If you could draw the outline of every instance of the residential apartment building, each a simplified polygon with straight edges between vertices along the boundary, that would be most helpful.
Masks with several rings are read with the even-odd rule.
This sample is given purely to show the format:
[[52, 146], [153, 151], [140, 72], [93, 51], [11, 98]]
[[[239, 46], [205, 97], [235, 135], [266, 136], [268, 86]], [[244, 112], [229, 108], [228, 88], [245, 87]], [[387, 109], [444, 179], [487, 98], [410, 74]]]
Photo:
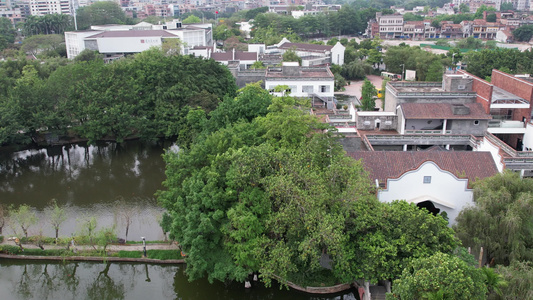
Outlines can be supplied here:
[[380, 38], [388, 39], [393, 38], [399, 38], [403, 35], [404, 29], [404, 23], [403, 16], [398, 14], [399, 15], [383, 15], [379, 11], [376, 16], [377, 23], [379, 27], [379, 34]]
[[73, 5], [71, 0], [30, 0], [30, 11], [31, 15], [40, 16], [51, 14], [73, 14]]

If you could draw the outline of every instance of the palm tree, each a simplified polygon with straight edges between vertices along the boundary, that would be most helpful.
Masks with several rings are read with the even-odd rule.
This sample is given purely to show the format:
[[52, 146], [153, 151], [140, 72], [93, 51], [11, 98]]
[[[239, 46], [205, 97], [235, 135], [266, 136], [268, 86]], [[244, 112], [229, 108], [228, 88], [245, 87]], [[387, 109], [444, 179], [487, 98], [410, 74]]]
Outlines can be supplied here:
[[502, 295], [502, 288], [505, 288], [508, 284], [508, 282], [504, 280], [503, 276], [495, 272], [494, 269], [487, 267], [483, 267], [482, 269], [485, 276], [485, 282], [487, 286], [489, 295], [494, 293], [500, 296]]

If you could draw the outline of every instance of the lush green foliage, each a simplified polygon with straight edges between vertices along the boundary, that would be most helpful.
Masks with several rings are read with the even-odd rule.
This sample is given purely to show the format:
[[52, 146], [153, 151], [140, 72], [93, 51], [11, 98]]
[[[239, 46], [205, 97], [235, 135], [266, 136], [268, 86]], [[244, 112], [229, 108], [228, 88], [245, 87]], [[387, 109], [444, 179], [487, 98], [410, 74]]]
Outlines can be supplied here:
[[533, 25], [523, 25], [525, 26], [521, 26], [513, 31], [513, 35], [516, 40], [519, 41], [525, 42], [529, 42], [533, 36]]
[[406, 45], [389, 47], [384, 56], [383, 60], [386, 65], [389, 72], [400, 74], [402, 73], [402, 64], [404, 64], [405, 70], [416, 70], [416, 79], [420, 81], [426, 81], [426, 77], [428, 74], [429, 66], [436, 61], [442, 64], [440, 56], [423, 50], [419, 47], [411, 47]]
[[355, 60], [343, 65], [342, 68], [341, 75], [347, 79], [350, 80], [360, 80], [366, 78], [366, 74], [367, 75], [371, 74], [373, 69], [371, 65], [368, 62], [358, 59]]
[[375, 97], [377, 93], [377, 91], [375, 87], [369, 80], [365, 78], [364, 82], [361, 89], [361, 109], [364, 111], [374, 111], [375, 107]]
[[[32, 208], [27, 205], [23, 204], [16, 208], [10, 208], [10, 219], [13, 223], [13, 228], [16, 232], [21, 233], [26, 237], [28, 237], [28, 231], [29, 227], [35, 225], [38, 220], [36, 215]], [[22, 230], [21, 232], [18, 230]]]
[[[297, 282], [303, 285], [316, 283], [318, 279], [329, 283], [347, 282], [363, 277], [373, 281], [386, 278], [395, 278], [406, 264], [407, 258], [427, 256], [434, 251], [451, 251], [456, 243], [444, 219], [430, 215], [407, 203], [381, 204], [372, 194], [373, 189], [361, 164], [345, 156], [340, 146], [330, 134], [321, 132], [327, 127], [305, 111], [296, 108], [303, 105], [289, 96], [272, 98], [268, 113], [247, 119], [227, 120], [222, 125], [213, 127], [206, 125], [217, 115], [226, 115], [218, 112], [221, 106], [211, 113], [212, 118], [205, 121], [205, 127], [188, 149], [166, 154], [167, 170], [166, 191], [159, 192], [159, 199], [171, 217], [170, 233], [179, 242], [187, 256], [187, 272], [191, 280], [207, 276], [209, 280], [244, 280], [250, 272], [260, 272], [267, 283], [277, 276]], [[254, 103], [250, 108], [263, 104], [269, 95], [252, 85], [241, 90], [235, 102]], [[331, 259], [330, 272], [319, 262], [327, 257]]]
[[194, 15], [191, 15], [189, 16], [182, 21], [185, 24], [200, 23], [203, 21], [200, 18]]
[[457, 223], [455, 227], [456, 233], [465, 246], [472, 247], [474, 253], [479, 253], [479, 248], [483, 246], [486, 257], [485, 263], [509, 265], [513, 260], [533, 260], [533, 181], [529, 179], [520, 179], [517, 173], [508, 172], [481, 180], [474, 184], [474, 200], [477, 205], [463, 210], [456, 219]]
[[37, 35], [42, 34], [46, 35], [51, 34], [62, 34], [66, 31], [73, 29], [73, 19], [71, 15], [65, 14], [48, 14], [43, 16], [28, 16], [25, 21], [22, 25], [22, 31], [26, 37], [33, 35]]
[[510, 266], [503, 266], [499, 265], [496, 269], [496, 272], [502, 276], [507, 283], [508, 284], [501, 288], [501, 293], [502, 297], [494, 299], [533, 299], [533, 268], [531, 262], [513, 261]]
[[161, 50], [154, 49], [108, 64], [95, 60], [74, 62], [64, 66], [57, 65], [52, 60], [50, 64], [33, 63], [25, 60], [0, 62], [0, 79], [0, 109], [3, 113], [0, 117], [0, 144], [38, 140], [40, 131], [45, 130], [59, 136], [71, 134], [94, 141], [105, 138], [113, 138], [120, 142], [129, 136], [136, 135], [144, 139], [178, 136], [190, 130], [185, 118], [191, 108], [201, 107], [209, 111], [215, 108], [224, 95], [234, 96], [236, 89], [234, 79], [226, 68], [213, 61], [189, 56], [165, 56]]
[[[173, 250], [155, 250], [157, 249], [150, 250], [148, 246], [147, 253], [147, 258], [151, 259], [168, 260], [174, 260], [183, 259], [179, 251]], [[142, 258], [144, 252], [140, 251], [118, 251], [116, 256], [123, 258]]]
[[458, 243], [453, 234], [453, 230], [447, 227], [447, 221], [440, 216], [434, 216], [412, 204], [402, 201], [397, 201], [390, 203], [382, 203], [373, 199], [365, 201], [357, 201], [348, 232], [352, 242], [350, 250], [343, 255], [350, 256], [350, 265], [358, 265], [352, 271], [344, 274], [346, 280], [357, 278], [364, 278], [373, 282], [398, 278], [406, 267], [411, 259], [426, 257], [436, 252], [451, 253], [456, 247]]
[[[354, 34], [360, 33], [365, 31], [368, 19], [375, 17], [376, 9], [370, 8], [358, 10], [352, 5], [346, 4], [337, 12], [331, 11], [326, 14], [308, 15], [296, 19], [291, 16], [281, 15], [273, 13], [261, 13], [256, 15], [253, 22], [254, 28], [252, 34], [254, 42], [264, 42], [268, 44], [276, 43], [275, 39], [269, 39], [274, 36], [279, 37], [278, 43], [283, 35], [295, 43], [294, 37], [308, 38], [318, 36], [324, 36]], [[264, 34], [266, 31], [270, 31], [268, 35]]]
[[14, 43], [16, 35], [16, 31], [11, 22], [10, 19], [4, 17], [0, 17], [0, 51], [10, 46]]
[[82, 7], [77, 10], [77, 22], [79, 30], [84, 30], [89, 28], [93, 25], [120, 24], [125, 24], [132, 21], [131, 19], [127, 18], [124, 12], [121, 8], [116, 2], [108, 1], [99, 1], [87, 6]]
[[484, 282], [485, 279], [483, 271], [467, 264], [459, 258], [449, 254], [438, 252], [429, 257], [414, 259], [409, 267], [404, 270], [400, 278], [394, 281], [392, 292], [395, 297], [388, 297], [388, 299], [395, 299], [408, 300], [423, 299], [427, 297], [428, 293], [439, 292], [444, 296], [440, 299], [462, 299], [467, 300], [482, 299], [486, 299], [487, 288]]
[[493, 69], [497, 69], [508, 68], [513, 73], [533, 73], [533, 52], [530, 50], [522, 51], [515, 49], [507, 49], [499, 48], [497, 49], [486, 49], [479, 51], [471, 51], [465, 54], [463, 62], [467, 64], [467, 71], [481, 78], [484, 78], [491, 75]]

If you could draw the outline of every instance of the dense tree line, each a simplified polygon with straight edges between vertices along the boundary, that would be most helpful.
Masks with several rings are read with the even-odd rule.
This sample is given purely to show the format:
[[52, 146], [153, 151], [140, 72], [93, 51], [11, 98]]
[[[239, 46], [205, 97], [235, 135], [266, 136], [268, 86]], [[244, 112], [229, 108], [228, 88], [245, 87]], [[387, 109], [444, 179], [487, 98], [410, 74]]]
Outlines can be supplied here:
[[[177, 240], [186, 254], [187, 272], [191, 280], [206, 276], [211, 280], [230, 280], [245, 281], [249, 273], [259, 272], [266, 283], [278, 276], [305, 285], [319, 284], [318, 280], [332, 284], [351, 281], [364, 278], [373, 282], [384, 279], [397, 278], [413, 257], [425, 257], [436, 251], [451, 253], [458, 244], [442, 216], [434, 216], [405, 202], [381, 203], [375, 197], [372, 186], [360, 162], [347, 157], [331, 131], [324, 132], [328, 127], [309, 114], [306, 104], [288, 96], [274, 98], [258, 85], [250, 85], [240, 90], [234, 101], [225, 101], [208, 115], [202, 110], [190, 111], [187, 118], [197, 124], [192, 144], [176, 153], [168, 152], [165, 156], [167, 171], [166, 190], [159, 193], [159, 199], [170, 215], [165, 224], [172, 238]], [[319, 263], [323, 257], [331, 257], [330, 271]], [[428, 228], [421, 233], [420, 227]]]
[[368, 20], [375, 17], [376, 9], [370, 8], [363, 10], [356, 10], [352, 5], [345, 5], [337, 12], [329, 12], [324, 14], [312, 15], [307, 15], [296, 19], [291, 16], [283, 15], [272, 13], [261, 13], [256, 15], [253, 22], [254, 28], [252, 32], [253, 42], [260, 42], [270, 44], [278, 42], [274, 37], [283, 36], [289, 36], [293, 34], [298, 37], [303, 39], [321, 36], [356, 34], [364, 32], [367, 26]]
[[76, 135], [90, 141], [94, 141], [105, 138], [112, 138], [120, 142], [129, 136], [135, 135], [147, 140], [163, 137], [179, 136], [189, 130], [184, 127], [186, 113], [191, 108], [201, 107], [212, 111], [225, 96], [233, 97], [236, 90], [235, 82], [228, 70], [214, 61], [190, 56], [165, 56], [161, 50], [154, 49], [105, 65], [101, 60], [72, 62], [67, 65], [65, 61], [57, 60], [42, 64], [22, 59], [2, 62], [0, 66], [1, 81], [0, 98], [0, 144], [13, 143], [27, 143], [38, 140], [44, 131], [60, 137]]
[[492, 69], [500, 69], [513, 74], [527, 73], [525, 74], [533, 73], [533, 51], [529, 50], [523, 51], [523, 52], [517, 49], [509, 49], [500, 48], [496, 49], [484, 49], [480, 51], [471, 51], [465, 54], [463, 62], [467, 65], [467, 71], [481, 78], [491, 77]]

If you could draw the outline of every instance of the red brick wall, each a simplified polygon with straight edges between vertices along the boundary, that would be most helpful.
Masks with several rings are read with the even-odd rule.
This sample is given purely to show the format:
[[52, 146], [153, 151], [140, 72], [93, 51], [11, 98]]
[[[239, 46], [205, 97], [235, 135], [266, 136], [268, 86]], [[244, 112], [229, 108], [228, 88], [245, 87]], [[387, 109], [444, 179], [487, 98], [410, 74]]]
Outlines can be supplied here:
[[458, 74], [464, 74], [473, 77], [473, 91], [477, 93], [476, 102], [481, 104], [485, 110], [486, 114], [490, 114], [490, 106], [493, 88], [492, 84], [482, 79], [467, 72], [462, 70], [458, 70]]
[[[500, 88], [528, 101], [530, 104], [533, 100], [533, 83], [531, 83], [500, 71], [498, 70], [493, 70], [491, 80], [492, 84]], [[526, 122], [529, 122], [531, 115], [531, 108], [526, 109], [513, 109], [513, 120], [522, 121], [523, 117], [526, 117]]]

